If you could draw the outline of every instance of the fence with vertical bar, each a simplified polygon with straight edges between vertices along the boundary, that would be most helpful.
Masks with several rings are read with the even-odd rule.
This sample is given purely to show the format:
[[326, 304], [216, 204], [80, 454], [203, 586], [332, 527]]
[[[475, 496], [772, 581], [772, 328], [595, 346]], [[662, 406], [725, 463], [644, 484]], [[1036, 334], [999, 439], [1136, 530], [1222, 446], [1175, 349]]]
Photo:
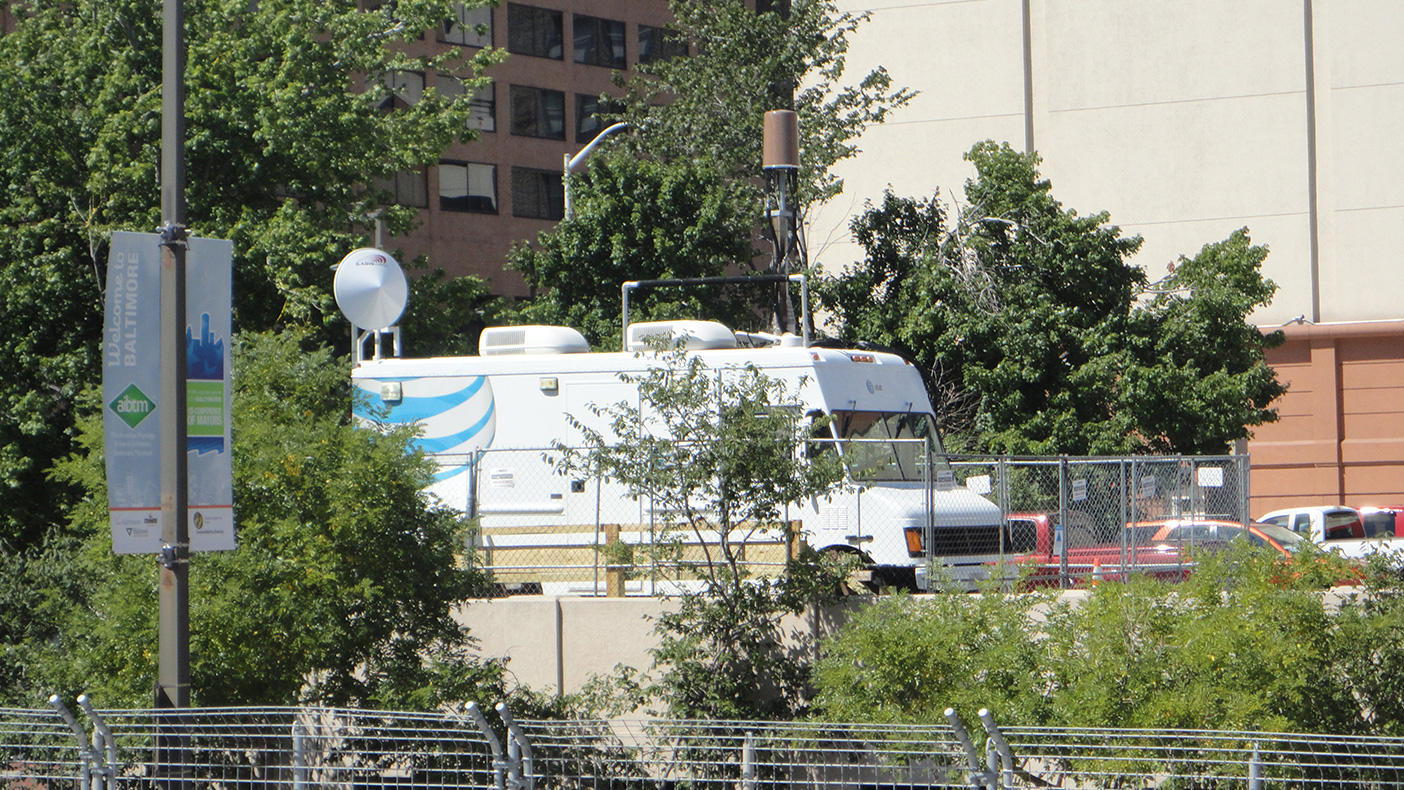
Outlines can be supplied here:
[[179, 764], [163, 763], [155, 741], [173, 726], [154, 711], [90, 709], [65, 722], [65, 710], [0, 709], [0, 785], [15, 790], [146, 788], [168, 786], [303, 790], [409, 788], [697, 790], [927, 790], [931, 788], [1219, 788], [1333, 790], [1404, 787], [1404, 738], [1237, 731], [1039, 728], [1001, 725], [986, 710], [966, 724], [951, 710], [941, 725], [631, 719], [517, 720], [500, 704], [492, 726], [474, 704], [461, 713], [419, 713], [326, 708], [181, 709], [177, 725], [182, 744]]

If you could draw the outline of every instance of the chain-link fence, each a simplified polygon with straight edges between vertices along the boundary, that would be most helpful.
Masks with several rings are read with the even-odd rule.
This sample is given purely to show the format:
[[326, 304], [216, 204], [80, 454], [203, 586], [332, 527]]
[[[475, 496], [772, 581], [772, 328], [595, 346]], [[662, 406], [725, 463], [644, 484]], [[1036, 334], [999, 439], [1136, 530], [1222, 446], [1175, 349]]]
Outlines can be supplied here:
[[[1232, 540], [1248, 537], [1249, 468], [1247, 456], [1138, 456], [1115, 458], [1079, 457], [1033, 458], [950, 456], [951, 482], [987, 496], [999, 506], [1003, 527], [997, 534], [987, 534], [984, 545], [943, 546], [938, 538], [931, 553], [937, 564], [968, 553], [984, 559], [990, 580], [1002, 583], [1067, 587], [1120, 578], [1139, 572], [1170, 580], [1182, 579], [1192, 566], [1195, 552], [1218, 548]], [[985, 558], [998, 556], [991, 566]]]
[[[797, 537], [816, 550], [855, 555], [876, 568], [869, 585], [975, 588], [988, 583], [1071, 586], [1143, 572], [1174, 580], [1185, 576], [1200, 545], [1223, 543], [1235, 524], [1241, 534], [1248, 523], [1248, 465], [1246, 456], [1198, 457], [1032, 458], [933, 455], [926, 441], [840, 442], [845, 455], [867, 461], [828, 497], [790, 504], [779, 528], [753, 529], [743, 524], [726, 535], [713, 525], [682, 524], [647, 497], [633, 498], [618, 483], [563, 468], [553, 448], [483, 451], [469, 455], [439, 456], [440, 475], [431, 491], [442, 501], [476, 518], [470, 556], [505, 593], [657, 595], [697, 585], [700, 567], [717, 558], [717, 546], [728, 540], [752, 575], [774, 576], [798, 550]], [[805, 452], [824, 452], [823, 445], [812, 443]]]
[[515, 720], [503, 704], [491, 724], [473, 704], [462, 713], [414, 713], [318, 708], [187, 709], [176, 711], [92, 710], [75, 718], [60, 704], [53, 711], [0, 710], [0, 785], [9, 790], [109, 790], [134, 789], [361, 790], [428, 788], [606, 790], [929, 790], [933, 788], [1165, 788], [1324, 790], [1404, 788], [1404, 738], [1250, 732], [1002, 727], [985, 711], [968, 725], [949, 709], [941, 725], [647, 720]]

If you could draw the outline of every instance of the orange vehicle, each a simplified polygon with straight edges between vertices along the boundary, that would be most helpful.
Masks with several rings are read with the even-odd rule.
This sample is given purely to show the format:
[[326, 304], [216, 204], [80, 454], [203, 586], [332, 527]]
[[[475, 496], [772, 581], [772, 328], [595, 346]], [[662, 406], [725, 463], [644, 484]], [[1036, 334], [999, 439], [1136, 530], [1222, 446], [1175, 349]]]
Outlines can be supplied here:
[[[1191, 556], [1195, 551], [1217, 550], [1233, 545], [1235, 541], [1247, 541], [1253, 545], [1275, 551], [1281, 560], [1290, 560], [1304, 545], [1311, 545], [1311, 541], [1294, 531], [1280, 525], [1260, 522], [1245, 525], [1234, 522], [1210, 520], [1167, 520], [1158, 522], [1140, 523], [1127, 528], [1131, 534], [1130, 542], [1149, 542], [1153, 547], [1179, 551]], [[1345, 586], [1359, 584], [1363, 576], [1352, 567], [1335, 584]]]
[[1209, 549], [1225, 547], [1235, 540], [1247, 540], [1255, 545], [1272, 548], [1284, 557], [1290, 557], [1305, 539], [1290, 529], [1270, 524], [1258, 523], [1247, 525], [1229, 521], [1188, 519], [1170, 519], [1158, 521], [1137, 523], [1128, 527], [1129, 541], [1132, 545], [1151, 546], [1166, 549], [1191, 550], [1200, 547]]
[[1092, 524], [1084, 513], [1069, 512], [1069, 523], [1065, 529], [1058, 529], [1058, 513], [1018, 513], [1007, 516], [1007, 544], [1009, 548], [1006, 565], [1018, 569], [1023, 587], [1071, 587], [1086, 586], [1104, 580], [1117, 580], [1134, 573], [1140, 573], [1171, 581], [1181, 581], [1188, 573], [1189, 564], [1176, 547], [1145, 540], [1138, 544], [1126, 540], [1108, 541]]
[[[1198, 552], [1221, 550], [1241, 540], [1274, 551], [1284, 560], [1289, 559], [1308, 541], [1293, 531], [1276, 525], [1256, 523], [1245, 525], [1237, 522], [1209, 519], [1165, 519], [1128, 525], [1118, 542], [1094, 540], [1086, 530], [1070, 529], [1065, 533], [1066, 549], [1057, 547], [1056, 514], [1025, 513], [1009, 515], [1011, 546], [1023, 552], [1010, 555], [1009, 563], [1024, 569], [1024, 587], [1085, 586], [1104, 580], [1119, 580], [1137, 572], [1168, 581], [1183, 581], [1193, 568], [1193, 558]], [[1360, 577], [1349, 573], [1340, 584], [1357, 584]], [[1063, 572], [1061, 551], [1066, 553], [1066, 577]]]

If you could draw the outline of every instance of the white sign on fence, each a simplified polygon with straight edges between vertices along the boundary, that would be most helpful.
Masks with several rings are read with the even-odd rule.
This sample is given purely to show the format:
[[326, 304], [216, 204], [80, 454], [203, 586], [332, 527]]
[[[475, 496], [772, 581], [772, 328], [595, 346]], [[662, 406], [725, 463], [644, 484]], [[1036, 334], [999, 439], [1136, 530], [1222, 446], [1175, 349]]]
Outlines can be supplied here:
[[1087, 479], [1073, 479], [1071, 483], [1072, 492], [1071, 493], [1073, 501], [1085, 501], [1087, 497]]

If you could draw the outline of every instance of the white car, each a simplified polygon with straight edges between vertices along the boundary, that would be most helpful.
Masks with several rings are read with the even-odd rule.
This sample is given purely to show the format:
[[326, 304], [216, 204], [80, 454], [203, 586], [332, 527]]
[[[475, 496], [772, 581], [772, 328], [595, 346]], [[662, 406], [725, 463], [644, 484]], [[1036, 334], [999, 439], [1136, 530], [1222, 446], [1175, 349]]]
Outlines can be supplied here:
[[1356, 509], [1339, 505], [1328, 505], [1284, 509], [1267, 513], [1258, 519], [1259, 523], [1275, 525], [1289, 529], [1323, 548], [1338, 551], [1345, 556], [1362, 559], [1378, 552], [1404, 555], [1404, 539], [1395, 540], [1392, 536], [1367, 538], [1361, 513]]

